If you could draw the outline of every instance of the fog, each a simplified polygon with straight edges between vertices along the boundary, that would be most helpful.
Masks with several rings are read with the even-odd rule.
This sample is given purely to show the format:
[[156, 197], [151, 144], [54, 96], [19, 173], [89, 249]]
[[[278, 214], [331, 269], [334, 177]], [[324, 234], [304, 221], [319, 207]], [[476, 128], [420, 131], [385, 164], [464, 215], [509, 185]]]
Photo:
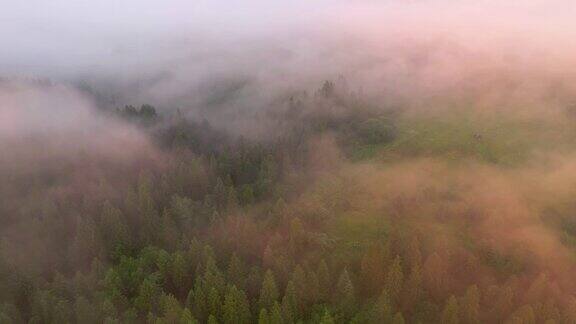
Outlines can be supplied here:
[[279, 96], [299, 91], [310, 91], [324, 80], [344, 76], [354, 89], [362, 89], [364, 94], [412, 105], [437, 97], [481, 96], [483, 100], [496, 99], [498, 105], [516, 100], [532, 104], [543, 97], [557, 102], [573, 92], [571, 84], [575, 71], [576, 34], [572, 17], [576, 8], [570, 1], [445, 1], [316, 1], [312, 4], [302, 1], [283, 3], [264, 1], [148, 1], [98, 2], [57, 0], [8, 4], [0, 15], [0, 28], [3, 32], [0, 72], [3, 77], [47, 78], [63, 82], [86, 82], [97, 92], [110, 99], [106, 104], [114, 106], [148, 102], [165, 109], [199, 110], [214, 97], [232, 95], [235, 103], [225, 102], [221, 104], [241, 111], [266, 108]]
[[[451, 294], [461, 295], [468, 285], [478, 285], [486, 297], [503, 286], [518, 294], [498, 320], [508, 319], [514, 308], [550, 297], [564, 313], [576, 296], [573, 222], [576, 155], [575, 135], [576, 77], [576, 2], [567, 0], [404, 0], [230, 1], [140, 0], [113, 1], [32, 0], [4, 3], [0, 12], [0, 173], [0, 211], [15, 216], [7, 217], [0, 251], [19, 272], [38, 267], [38, 272], [87, 270], [94, 258], [109, 266], [118, 263], [120, 252], [135, 258], [143, 247], [161, 246], [171, 252], [190, 242], [189, 232], [210, 241], [227, 253], [235, 247], [255, 264], [278, 271], [283, 281], [301, 256], [291, 257], [294, 233], [304, 227], [314, 258], [347, 239], [337, 236], [339, 222], [361, 222], [366, 218], [361, 237], [380, 221], [391, 225], [373, 241], [393, 237], [392, 232], [403, 226], [423, 243], [415, 261], [403, 263], [404, 271], [421, 275], [433, 302], [441, 306]], [[46, 222], [58, 207], [65, 211], [59, 222], [67, 235], [35, 238], [41, 230], [36, 215]], [[131, 120], [122, 107], [152, 104], [158, 113], [153, 122]], [[330, 265], [356, 271], [365, 265], [353, 264], [361, 257], [346, 255]], [[544, 277], [543, 292], [532, 300], [521, 295]], [[129, 237], [117, 251], [105, 237]], [[484, 313], [490, 314], [492, 301], [483, 301]], [[119, 225], [125, 232], [118, 234], [109, 228]], [[129, 295], [118, 307], [131, 303]]]

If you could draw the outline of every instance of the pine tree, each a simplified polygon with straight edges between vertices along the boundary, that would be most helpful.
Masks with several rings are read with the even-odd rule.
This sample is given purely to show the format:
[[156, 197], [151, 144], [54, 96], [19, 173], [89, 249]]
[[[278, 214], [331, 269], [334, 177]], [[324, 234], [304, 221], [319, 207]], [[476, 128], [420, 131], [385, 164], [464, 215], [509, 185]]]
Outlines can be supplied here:
[[226, 202], [226, 209], [229, 211], [234, 211], [238, 209], [239, 203], [237, 197], [236, 191], [233, 186], [230, 186], [227, 193]]
[[208, 313], [217, 316], [221, 314], [220, 310], [221, 308], [221, 300], [218, 292], [216, 288], [212, 286], [209, 290], [207, 297], [207, 309]]
[[378, 298], [375, 303], [370, 317], [371, 319], [370, 323], [388, 323], [392, 318], [393, 310], [391, 301], [387, 291], [384, 289]]
[[458, 324], [459, 322], [459, 308], [457, 300], [454, 296], [451, 296], [448, 300], [446, 304], [442, 313], [442, 318], [441, 322], [444, 324]]
[[197, 278], [194, 287], [190, 292], [187, 299], [187, 305], [192, 311], [195, 315], [199, 321], [203, 322], [206, 318], [207, 314], [207, 300], [206, 296], [204, 292], [203, 286], [199, 278]]
[[297, 298], [293, 282], [289, 281], [287, 285], [285, 293], [282, 302], [281, 306], [282, 312], [282, 316], [285, 324], [294, 323], [298, 318], [298, 313]]
[[182, 314], [180, 320], [180, 324], [199, 324], [199, 323], [193, 316], [191, 312], [188, 308], [185, 308], [182, 312]]
[[249, 271], [245, 282], [246, 289], [247, 293], [251, 296], [257, 296], [259, 293], [261, 289], [261, 284], [263, 280], [262, 278], [262, 274], [260, 268], [256, 266], [252, 266]]
[[314, 304], [316, 304], [319, 300], [319, 294], [320, 296], [319, 289], [320, 291], [319, 285], [319, 281], [314, 271], [308, 270], [306, 274], [308, 287], [307, 288], [307, 295], [309, 298], [309, 303], [313, 305]]
[[160, 301], [163, 318], [167, 323], [177, 323], [180, 319], [182, 315], [182, 308], [179, 302], [173, 295], [164, 294], [160, 297]]
[[435, 300], [440, 300], [445, 296], [445, 292], [447, 281], [447, 273], [446, 266], [444, 262], [436, 252], [433, 252], [427, 259], [423, 267], [424, 282], [428, 291]]
[[399, 313], [396, 313], [392, 321], [392, 324], [404, 324], [405, 322], [404, 318], [401, 312], [397, 312]]
[[244, 288], [244, 267], [242, 263], [238, 257], [236, 253], [233, 253], [231, 257], [228, 265], [227, 272], [228, 281], [233, 284], [240, 288]]
[[418, 267], [422, 267], [422, 258], [420, 248], [420, 242], [417, 236], [413, 235], [408, 241], [405, 248], [406, 252], [405, 254], [407, 263], [410, 268]]
[[308, 291], [309, 285], [306, 279], [305, 273], [301, 266], [297, 265], [293, 272], [291, 281], [293, 282], [296, 294], [296, 303], [299, 313], [306, 313], [305, 307], [310, 299], [307, 293]]
[[273, 303], [278, 300], [279, 295], [274, 276], [272, 270], [267, 270], [264, 277], [260, 294], [259, 305], [260, 308], [268, 308], [272, 307]]
[[362, 285], [361, 287], [363, 291], [367, 296], [371, 296], [377, 294], [384, 280], [385, 276], [383, 271], [384, 265], [383, 253], [379, 245], [377, 245], [369, 249], [362, 257], [360, 275]]
[[326, 310], [319, 324], [333, 324], [335, 323], [334, 320], [329, 311]]
[[78, 297], [74, 305], [74, 310], [77, 323], [95, 324], [99, 322], [99, 315], [97, 311], [93, 305], [87, 299], [83, 297]]
[[271, 324], [282, 323], [288, 323], [288, 321], [284, 322], [282, 316], [282, 312], [280, 306], [277, 302], [274, 302], [270, 314], [270, 322]]
[[125, 218], [121, 211], [113, 206], [107, 201], [104, 204], [101, 219], [102, 229], [101, 231], [103, 240], [109, 253], [109, 257], [113, 260], [119, 260], [121, 255], [127, 254], [131, 246], [131, 242], [129, 229], [125, 222]]
[[356, 304], [355, 290], [353, 285], [350, 279], [347, 269], [344, 269], [337, 283], [335, 301], [338, 306], [338, 308], [342, 314], [347, 317], [351, 316], [354, 311]]
[[70, 323], [72, 318], [72, 310], [68, 302], [64, 300], [59, 300], [56, 304], [54, 308], [53, 315], [53, 319], [54, 323]]
[[331, 294], [331, 279], [327, 264], [324, 260], [321, 260], [319, 264], [317, 272], [317, 276], [319, 283], [319, 301], [328, 301], [328, 299]]
[[260, 311], [258, 319], [258, 324], [273, 324], [270, 322], [270, 318], [266, 309], [264, 308]]
[[475, 324], [479, 323], [479, 307], [480, 298], [479, 291], [476, 285], [471, 285], [466, 291], [461, 303], [461, 318], [463, 323], [468, 324]]
[[222, 307], [223, 314], [222, 317], [222, 324], [231, 324], [235, 323], [236, 319], [240, 317], [238, 306], [237, 294], [236, 287], [232, 286], [226, 294], [224, 298], [224, 303]]
[[515, 296], [514, 295], [514, 291], [509, 287], [500, 288], [496, 286], [497, 292], [493, 299], [494, 303], [490, 314], [493, 320], [503, 320], [512, 312], [513, 308], [513, 304]]
[[135, 299], [134, 303], [138, 310], [143, 313], [147, 313], [154, 310], [157, 302], [157, 297], [159, 296], [160, 288], [157, 282], [157, 278], [154, 276], [149, 276], [141, 283], [138, 289], [138, 294]]
[[162, 214], [162, 216], [159, 224], [160, 226], [159, 241], [163, 245], [160, 245], [169, 251], [172, 251], [176, 249], [178, 243], [179, 233], [178, 226], [175, 221], [169, 209], [165, 209]]
[[422, 283], [422, 275], [420, 267], [417, 265], [412, 267], [411, 271], [404, 285], [401, 298], [401, 306], [403, 310], [407, 310], [412, 309], [415, 305], [420, 299], [423, 294]]
[[190, 289], [190, 280], [191, 280], [188, 276], [188, 266], [184, 254], [181, 252], [176, 252], [174, 255], [171, 268], [171, 276], [174, 286], [175, 290], [180, 296]]
[[225, 282], [224, 278], [217, 265], [214, 258], [210, 254], [206, 259], [206, 265], [204, 275], [203, 277], [206, 285], [206, 287], [212, 287], [216, 289], [219, 294], [223, 294], [225, 289]]
[[399, 298], [400, 292], [402, 291], [403, 285], [404, 277], [402, 269], [401, 260], [399, 256], [397, 256], [391, 266], [390, 266], [386, 275], [385, 288], [389, 294], [392, 301], [397, 302]]
[[237, 299], [239, 315], [239, 323], [243, 324], [247, 324], [251, 323], [250, 303], [244, 291], [238, 288], [237, 293]]
[[512, 318], [515, 318], [519, 320], [519, 323], [526, 324], [535, 324], [536, 322], [536, 318], [535, 314], [534, 309], [531, 305], [523, 305], [513, 314]]
[[160, 224], [156, 204], [152, 195], [152, 181], [150, 176], [146, 175], [141, 175], [139, 180], [137, 194], [137, 200], [138, 202], [137, 211], [140, 217], [141, 223], [140, 240], [146, 244], [157, 242], [158, 233], [157, 229], [160, 228]]
[[207, 324], [219, 324], [218, 320], [217, 320], [216, 316], [215, 316], [211, 314], [210, 314], [207, 321]]

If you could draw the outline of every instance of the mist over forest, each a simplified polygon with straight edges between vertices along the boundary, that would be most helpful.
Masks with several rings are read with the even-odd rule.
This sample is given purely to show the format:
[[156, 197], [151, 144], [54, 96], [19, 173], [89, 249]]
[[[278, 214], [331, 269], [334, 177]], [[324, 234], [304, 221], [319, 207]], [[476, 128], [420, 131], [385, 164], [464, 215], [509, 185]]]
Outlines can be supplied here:
[[0, 323], [300, 324], [507, 323], [576, 323], [576, 19], [576, 3], [566, 0], [457, 1], [451, 0], [184, 1], [30, 0], [3, 4], [0, 14], [0, 269]]

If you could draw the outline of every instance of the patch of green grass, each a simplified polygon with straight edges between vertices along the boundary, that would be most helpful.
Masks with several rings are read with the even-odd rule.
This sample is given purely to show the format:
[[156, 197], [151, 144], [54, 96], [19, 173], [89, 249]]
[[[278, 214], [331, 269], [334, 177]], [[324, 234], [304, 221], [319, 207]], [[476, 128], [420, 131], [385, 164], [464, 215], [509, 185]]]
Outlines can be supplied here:
[[396, 134], [394, 140], [386, 143], [378, 144], [360, 144], [354, 147], [352, 157], [355, 160], [371, 159], [379, 156], [386, 159], [400, 157], [433, 157], [451, 160], [472, 159], [483, 162], [509, 166], [517, 165], [527, 160], [536, 150], [548, 150], [559, 146], [565, 140], [558, 138], [563, 134], [552, 126], [543, 122], [516, 120], [502, 116], [493, 116], [489, 118], [481, 118], [470, 115], [460, 114], [455, 114], [448, 116], [405, 117], [396, 121]]

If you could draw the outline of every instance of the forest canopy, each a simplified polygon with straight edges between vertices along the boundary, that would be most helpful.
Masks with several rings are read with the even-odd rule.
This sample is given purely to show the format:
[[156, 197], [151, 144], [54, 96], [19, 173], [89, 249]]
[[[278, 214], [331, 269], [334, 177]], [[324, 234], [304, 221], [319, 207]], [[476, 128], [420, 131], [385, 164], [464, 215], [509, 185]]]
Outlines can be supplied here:
[[0, 323], [300, 324], [511, 323], [576, 323], [576, 121], [575, 6], [567, 1], [546, 1], [457, 3], [453, 1], [360, 1], [356, 4], [334, 0], [279, 5], [258, 0], [252, 9], [234, 1], [193, 4], [170, 0], [165, 5], [129, 0], [110, 8], [82, 1], [80, 6], [59, 0], [50, 4], [13, 4], [0, 14], [0, 30], [17, 30], [18, 38], [6, 34], [6, 51], [0, 54]]

